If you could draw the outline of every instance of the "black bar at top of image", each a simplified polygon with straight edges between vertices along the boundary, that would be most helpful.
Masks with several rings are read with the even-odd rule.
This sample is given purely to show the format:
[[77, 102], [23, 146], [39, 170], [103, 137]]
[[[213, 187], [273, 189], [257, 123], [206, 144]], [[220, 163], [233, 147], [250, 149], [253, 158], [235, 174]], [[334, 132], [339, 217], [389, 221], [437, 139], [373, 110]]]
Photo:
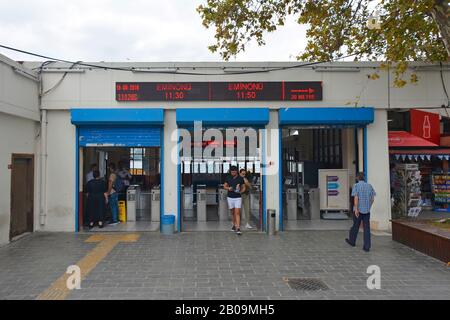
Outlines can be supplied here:
[[120, 102], [145, 101], [318, 101], [322, 100], [322, 82], [318, 81], [288, 82], [240, 81], [232, 81], [228, 82], [116, 82], [116, 100]]

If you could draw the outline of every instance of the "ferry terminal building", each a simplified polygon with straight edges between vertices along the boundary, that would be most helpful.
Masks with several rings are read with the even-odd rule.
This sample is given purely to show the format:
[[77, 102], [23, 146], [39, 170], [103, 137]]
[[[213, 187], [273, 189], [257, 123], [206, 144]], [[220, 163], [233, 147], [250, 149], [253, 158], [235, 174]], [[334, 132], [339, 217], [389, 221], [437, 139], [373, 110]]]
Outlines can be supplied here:
[[[377, 62], [338, 62], [299, 67], [302, 63], [280, 62], [223, 63], [202, 62], [158, 63], [91, 63], [104, 68], [56, 63], [29, 62], [19, 63], [2, 56], [0, 62], [0, 129], [2, 137], [2, 152], [0, 163], [9, 177], [2, 182], [0, 213], [0, 243], [7, 243], [12, 238], [25, 232], [40, 231], [82, 231], [86, 220], [84, 211], [86, 175], [94, 162], [104, 176], [109, 163], [123, 164], [133, 176], [134, 199], [125, 193], [122, 198], [129, 217], [117, 228], [121, 231], [159, 231], [162, 215], [175, 214], [175, 230], [180, 231], [224, 231], [230, 227], [221, 187], [231, 165], [251, 171], [250, 223], [256, 231], [264, 231], [267, 225], [266, 212], [270, 208], [276, 211], [276, 228], [281, 231], [347, 229], [351, 223], [349, 216], [351, 205], [349, 192], [358, 171], [363, 171], [378, 193], [371, 214], [372, 230], [389, 231], [391, 215], [390, 177], [388, 135], [388, 112], [394, 110], [422, 109], [445, 116], [446, 97], [442, 89], [441, 72], [446, 86], [450, 84], [450, 65], [439, 66], [428, 63], [411, 63], [407, 73], [416, 72], [420, 82], [401, 88], [393, 87], [385, 70], [380, 70]], [[182, 131], [192, 133], [197, 121], [202, 122], [203, 150], [215, 140], [206, 135], [210, 129], [223, 133], [230, 129], [256, 132], [256, 145], [254, 152], [246, 146], [244, 156], [209, 158], [186, 157], [176, 152]], [[26, 190], [19, 201], [10, 195], [18, 190]], [[379, 80], [372, 80], [367, 76], [375, 72], [379, 73]], [[222, 145], [237, 145], [225, 139]]]

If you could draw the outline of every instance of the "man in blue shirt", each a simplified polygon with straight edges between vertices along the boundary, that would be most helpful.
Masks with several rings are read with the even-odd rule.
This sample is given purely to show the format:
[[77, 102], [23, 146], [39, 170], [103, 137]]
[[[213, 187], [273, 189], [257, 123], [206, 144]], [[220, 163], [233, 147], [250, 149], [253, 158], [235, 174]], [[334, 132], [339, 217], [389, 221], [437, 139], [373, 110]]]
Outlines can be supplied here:
[[370, 184], [365, 181], [364, 173], [360, 172], [357, 176], [357, 183], [353, 187], [352, 191], [352, 195], [354, 198], [354, 212], [353, 219], [354, 223], [352, 227], [349, 232], [349, 238], [345, 239], [348, 244], [354, 247], [356, 243], [357, 236], [361, 222], [363, 222], [364, 232], [364, 241], [363, 250], [367, 252], [369, 251], [371, 246], [370, 223], [370, 210], [374, 200], [376, 194], [373, 188]]

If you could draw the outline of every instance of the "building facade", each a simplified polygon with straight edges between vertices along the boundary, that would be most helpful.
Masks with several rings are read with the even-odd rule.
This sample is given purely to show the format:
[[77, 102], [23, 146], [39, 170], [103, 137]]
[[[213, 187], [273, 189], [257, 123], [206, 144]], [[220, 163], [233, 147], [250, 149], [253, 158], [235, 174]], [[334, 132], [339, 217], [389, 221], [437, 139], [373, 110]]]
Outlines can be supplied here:
[[[101, 173], [106, 175], [106, 162], [125, 163], [136, 177], [135, 183], [145, 186], [150, 198], [154, 189], [160, 188], [160, 209], [153, 209], [148, 228], [159, 231], [160, 217], [165, 214], [175, 214], [177, 231], [222, 229], [210, 223], [222, 221], [220, 214], [220, 185], [230, 165], [249, 168], [254, 175], [254, 197], [251, 203], [251, 220], [256, 228], [264, 230], [267, 223], [265, 213], [268, 208], [276, 210], [276, 226], [278, 230], [295, 230], [309, 220], [325, 220], [328, 213], [331, 220], [344, 209], [350, 210], [348, 197], [344, 197], [334, 211], [330, 203], [336, 199], [328, 197], [347, 194], [357, 171], [364, 171], [377, 192], [377, 197], [372, 210], [372, 228], [379, 230], [389, 230], [391, 217], [387, 110], [398, 108], [438, 108], [447, 102], [442, 86], [439, 65], [412, 63], [407, 73], [416, 72], [420, 82], [396, 89], [389, 82], [387, 71], [378, 69], [379, 63], [363, 62], [329, 63], [299, 67], [300, 63], [99, 63], [107, 69], [57, 63], [47, 64], [28, 62], [23, 65], [30, 70], [40, 68], [41, 84], [40, 114], [37, 106], [38, 92], [34, 92], [35, 108], [32, 119], [26, 120], [28, 131], [34, 130], [41, 116], [40, 135], [28, 134], [31, 150], [16, 151], [6, 149], [7, 153], [34, 151], [36, 179], [35, 197], [33, 230], [77, 232], [82, 229], [85, 177], [91, 162], [99, 163]], [[243, 157], [222, 157], [218, 160], [189, 158], [179, 154], [181, 134], [194, 132], [196, 121], [202, 121], [202, 151], [213, 141], [208, 128], [223, 133], [232, 128], [255, 133], [256, 151], [253, 155], [247, 148]], [[345, 170], [345, 184], [325, 182], [326, 192], [320, 181], [327, 170]], [[207, 189], [206, 213], [200, 213], [199, 199], [203, 188]], [[314, 194], [320, 197], [320, 217], [311, 210]], [[444, 65], [442, 73], [446, 86], [450, 83], [450, 65]], [[2, 233], [9, 229], [5, 218], [0, 222]], [[291, 191], [296, 193], [296, 206], [290, 206]], [[372, 81], [368, 75], [378, 73], [380, 78]], [[191, 85], [189, 91], [175, 85]], [[6, 113], [2, 113], [0, 120], [8, 122]], [[8, 217], [7, 204], [1, 214]], [[204, 222], [205, 228], [198, 228], [198, 222]], [[233, 144], [226, 137], [223, 145]], [[176, 94], [191, 94], [190, 99]], [[136, 97], [133, 92], [134, 88], [140, 92]], [[338, 191], [327, 188], [343, 188]], [[167, 86], [155, 88], [158, 84]]]
[[40, 131], [40, 114], [38, 102], [38, 74], [24, 67], [18, 63], [0, 55], [0, 165], [2, 169], [0, 181], [0, 244], [6, 243], [12, 238], [25, 232], [31, 232], [39, 227], [34, 224], [34, 217], [38, 211], [38, 194], [39, 184], [37, 160], [39, 146], [38, 142]]

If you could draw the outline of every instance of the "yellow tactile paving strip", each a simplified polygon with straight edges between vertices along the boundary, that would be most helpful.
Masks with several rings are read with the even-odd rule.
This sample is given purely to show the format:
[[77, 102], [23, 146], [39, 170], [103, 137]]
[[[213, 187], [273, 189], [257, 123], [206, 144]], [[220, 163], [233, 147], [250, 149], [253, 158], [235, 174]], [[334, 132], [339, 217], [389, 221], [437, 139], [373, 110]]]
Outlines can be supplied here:
[[[98, 242], [98, 245], [79, 261], [75, 264], [81, 269], [81, 281], [83, 281], [86, 277], [112, 250], [119, 242], [135, 242], [139, 239], [140, 235], [135, 233], [130, 234], [99, 234], [89, 237], [85, 242], [91, 243]], [[67, 288], [66, 284], [70, 274], [64, 273], [61, 277], [56, 280], [53, 284], [39, 295], [36, 299], [39, 300], [63, 300], [70, 294], [71, 290]]]

